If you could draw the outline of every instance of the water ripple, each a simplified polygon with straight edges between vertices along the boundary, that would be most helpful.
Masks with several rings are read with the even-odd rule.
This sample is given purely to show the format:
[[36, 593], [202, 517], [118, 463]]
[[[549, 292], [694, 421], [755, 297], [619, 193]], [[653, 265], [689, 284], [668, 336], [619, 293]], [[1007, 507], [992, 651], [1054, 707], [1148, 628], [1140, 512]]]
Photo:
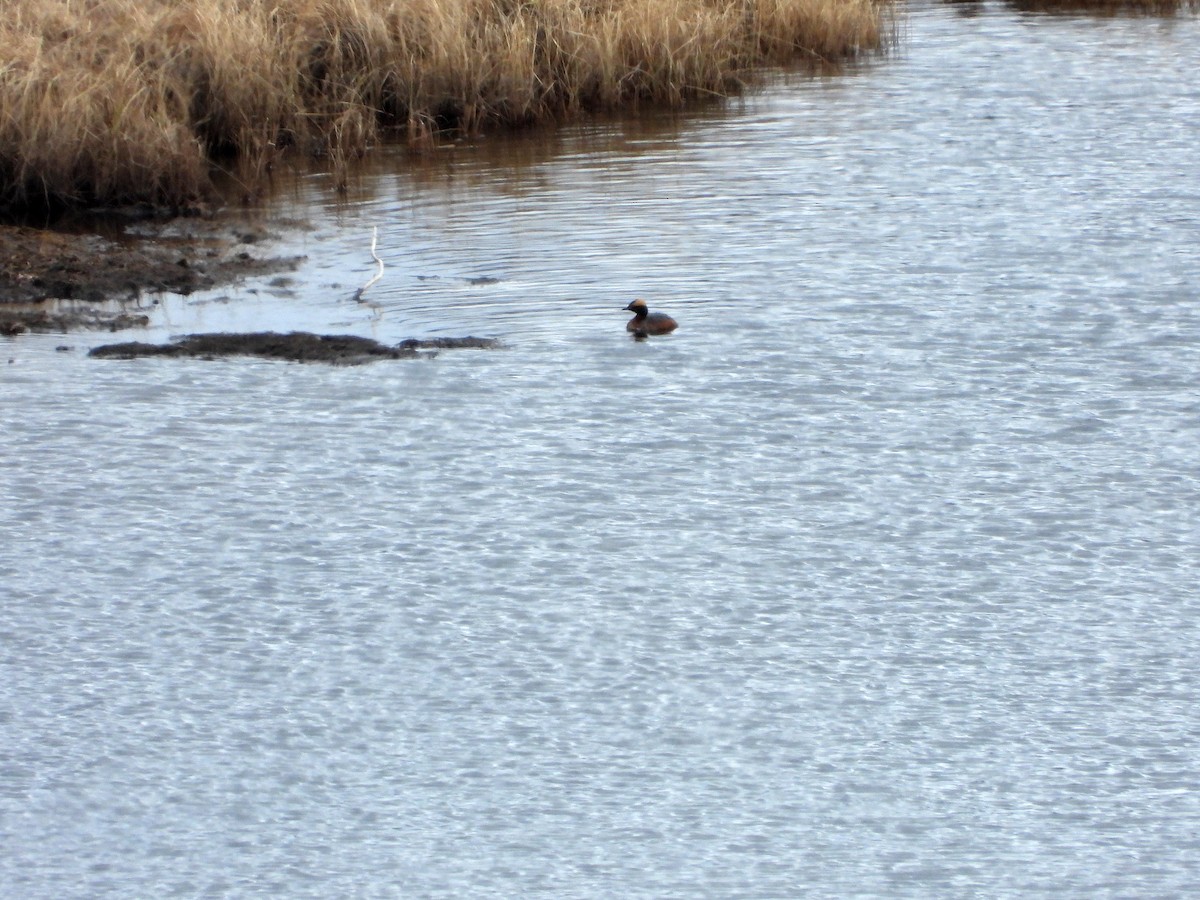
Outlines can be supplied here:
[[[10, 466], [0, 494], [0, 840], [0, 881], [19, 896], [238, 895], [868, 896], [1182, 896], [1198, 891], [1195, 677], [1200, 488], [1194, 354], [1199, 342], [1195, 147], [1196, 20], [1030, 18], [991, 8], [970, 19], [932, 6], [913, 11], [905, 53], [837, 80], [786, 80], [733, 110], [585, 127], [541, 143], [457, 148], [415, 167], [387, 157], [346, 202], [303, 182], [293, 214], [324, 210], [300, 248], [311, 260], [285, 298], [255, 287], [166, 301], [152, 334], [225, 327], [344, 329], [389, 339], [436, 334], [498, 334], [509, 349], [342, 370], [259, 361], [88, 361], [80, 350], [109, 336], [72, 336], [76, 353], [54, 353], [59, 335], [8, 341], [0, 390], [0, 447]], [[673, 313], [682, 327], [666, 340], [629, 341], [621, 308], [636, 295]], [[377, 224], [388, 273], [363, 306], [344, 299], [370, 275], [369, 232]]]

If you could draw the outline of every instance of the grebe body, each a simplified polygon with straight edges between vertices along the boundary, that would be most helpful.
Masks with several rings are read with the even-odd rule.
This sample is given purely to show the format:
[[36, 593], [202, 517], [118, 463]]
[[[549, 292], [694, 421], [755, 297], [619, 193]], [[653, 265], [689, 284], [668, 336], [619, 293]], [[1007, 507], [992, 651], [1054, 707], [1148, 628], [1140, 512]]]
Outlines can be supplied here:
[[628, 305], [625, 310], [634, 312], [634, 317], [627, 322], [626, 330], [639, 337], [668, 334], [677, 328], [677, 322], [670, 316], [660, 312], [649, 312], [647, 305], [643, 299], [636, 299]]

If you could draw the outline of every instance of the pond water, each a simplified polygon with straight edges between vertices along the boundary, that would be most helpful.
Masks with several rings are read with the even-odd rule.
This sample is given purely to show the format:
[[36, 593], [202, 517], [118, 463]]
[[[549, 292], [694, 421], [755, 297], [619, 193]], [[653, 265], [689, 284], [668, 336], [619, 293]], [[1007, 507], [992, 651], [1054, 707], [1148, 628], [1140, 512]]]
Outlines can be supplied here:
[[[1198, 19], [1046, 17], [975, 5], [911, 8], [895, 55], [837, 78], [786, 78], [724, 109], [586, 125], [549, 135], [455, 146], [419, 162], [381, 152], [342, 199], [318, 175], [282, 188], [270, 212], [312, 225], [276, 248], [309, 257], [291, 279], [162, 302], [151, 335], [245, 327], [350, 332], [387, 340], [444, 334], [501, 336], [507, 349], [342, 369], [261, 361], [90, 360], [83, 351], [111, 335], [25, 336], [0, 343], [0, 535], [0, 885], [9, 897], [178, 896], [1178, 896], [1200, 892], [1200, 552], [1200, 79]], [[630, 341], [621, 308], [639, 295], [681, 322], [670, 338]], [[386, 273], [356, 304], [351, 293], [373, 275], [372, 229]]]

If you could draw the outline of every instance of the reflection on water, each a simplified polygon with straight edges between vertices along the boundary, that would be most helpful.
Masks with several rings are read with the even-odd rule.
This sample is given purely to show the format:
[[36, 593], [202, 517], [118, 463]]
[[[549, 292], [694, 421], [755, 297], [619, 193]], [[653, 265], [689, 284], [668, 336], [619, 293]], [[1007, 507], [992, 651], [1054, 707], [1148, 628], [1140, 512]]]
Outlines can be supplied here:
[[[292, 281], [164, 301], [151, 333], [262, 327], [352, 331], [386, 340], [441, 334], [500, 335], [509, 349], [345, 370], [244, 360], [103, 362], [54, 352], [54, 335], [3, 342], [0, 439], [9, 474], [1, 488], [0, 879], [15, 896], [195, 894], [545, 896], [1182, 896], [1200, 889], [1196, 643], [1200, 486], [1196, 351], [1200, 344], [1198, 20], [1028, 19], [991, 6], [967, 20], [944, 8], [914, 11], [901, 55], [843, 78], [785, 83], [732, 109], [666, 121], [575, 128], [527, 145], [492, 140], [412, 161], [380, 154], [345, 199], [314, 175], [281, 192], [276, 212], [313, 223], [282, 250], [309, 256]], [[631, 342], [621, 309], [637, 295], [680, 320], [674, 336]], [[374, 273], [369, 237], [376, 226], [387, 273], [360, 305], [348, 298]]]

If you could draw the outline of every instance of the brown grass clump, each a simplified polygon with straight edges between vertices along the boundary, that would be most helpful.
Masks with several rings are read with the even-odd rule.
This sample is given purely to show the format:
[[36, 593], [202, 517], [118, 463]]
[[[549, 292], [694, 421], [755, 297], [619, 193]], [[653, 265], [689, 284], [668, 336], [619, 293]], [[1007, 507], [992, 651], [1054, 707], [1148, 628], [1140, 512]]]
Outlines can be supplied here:
[[690, 97], [737, 92], [754, 67], [804, 57], [831, 61], [880, 47], [885, 39], [886, 0], [7, 0], [0, 31], [0, 207], [141, 203], [179, 207], [205, 194], [212, 159], [233, 158], [246, 185], [254, 185], [286, 147], [329, 157], [340, 170], [388, 128], [421, 145], [447, 129], [471, 132], [487, 127], [520, 125], [639, 102], [681, 104]]

